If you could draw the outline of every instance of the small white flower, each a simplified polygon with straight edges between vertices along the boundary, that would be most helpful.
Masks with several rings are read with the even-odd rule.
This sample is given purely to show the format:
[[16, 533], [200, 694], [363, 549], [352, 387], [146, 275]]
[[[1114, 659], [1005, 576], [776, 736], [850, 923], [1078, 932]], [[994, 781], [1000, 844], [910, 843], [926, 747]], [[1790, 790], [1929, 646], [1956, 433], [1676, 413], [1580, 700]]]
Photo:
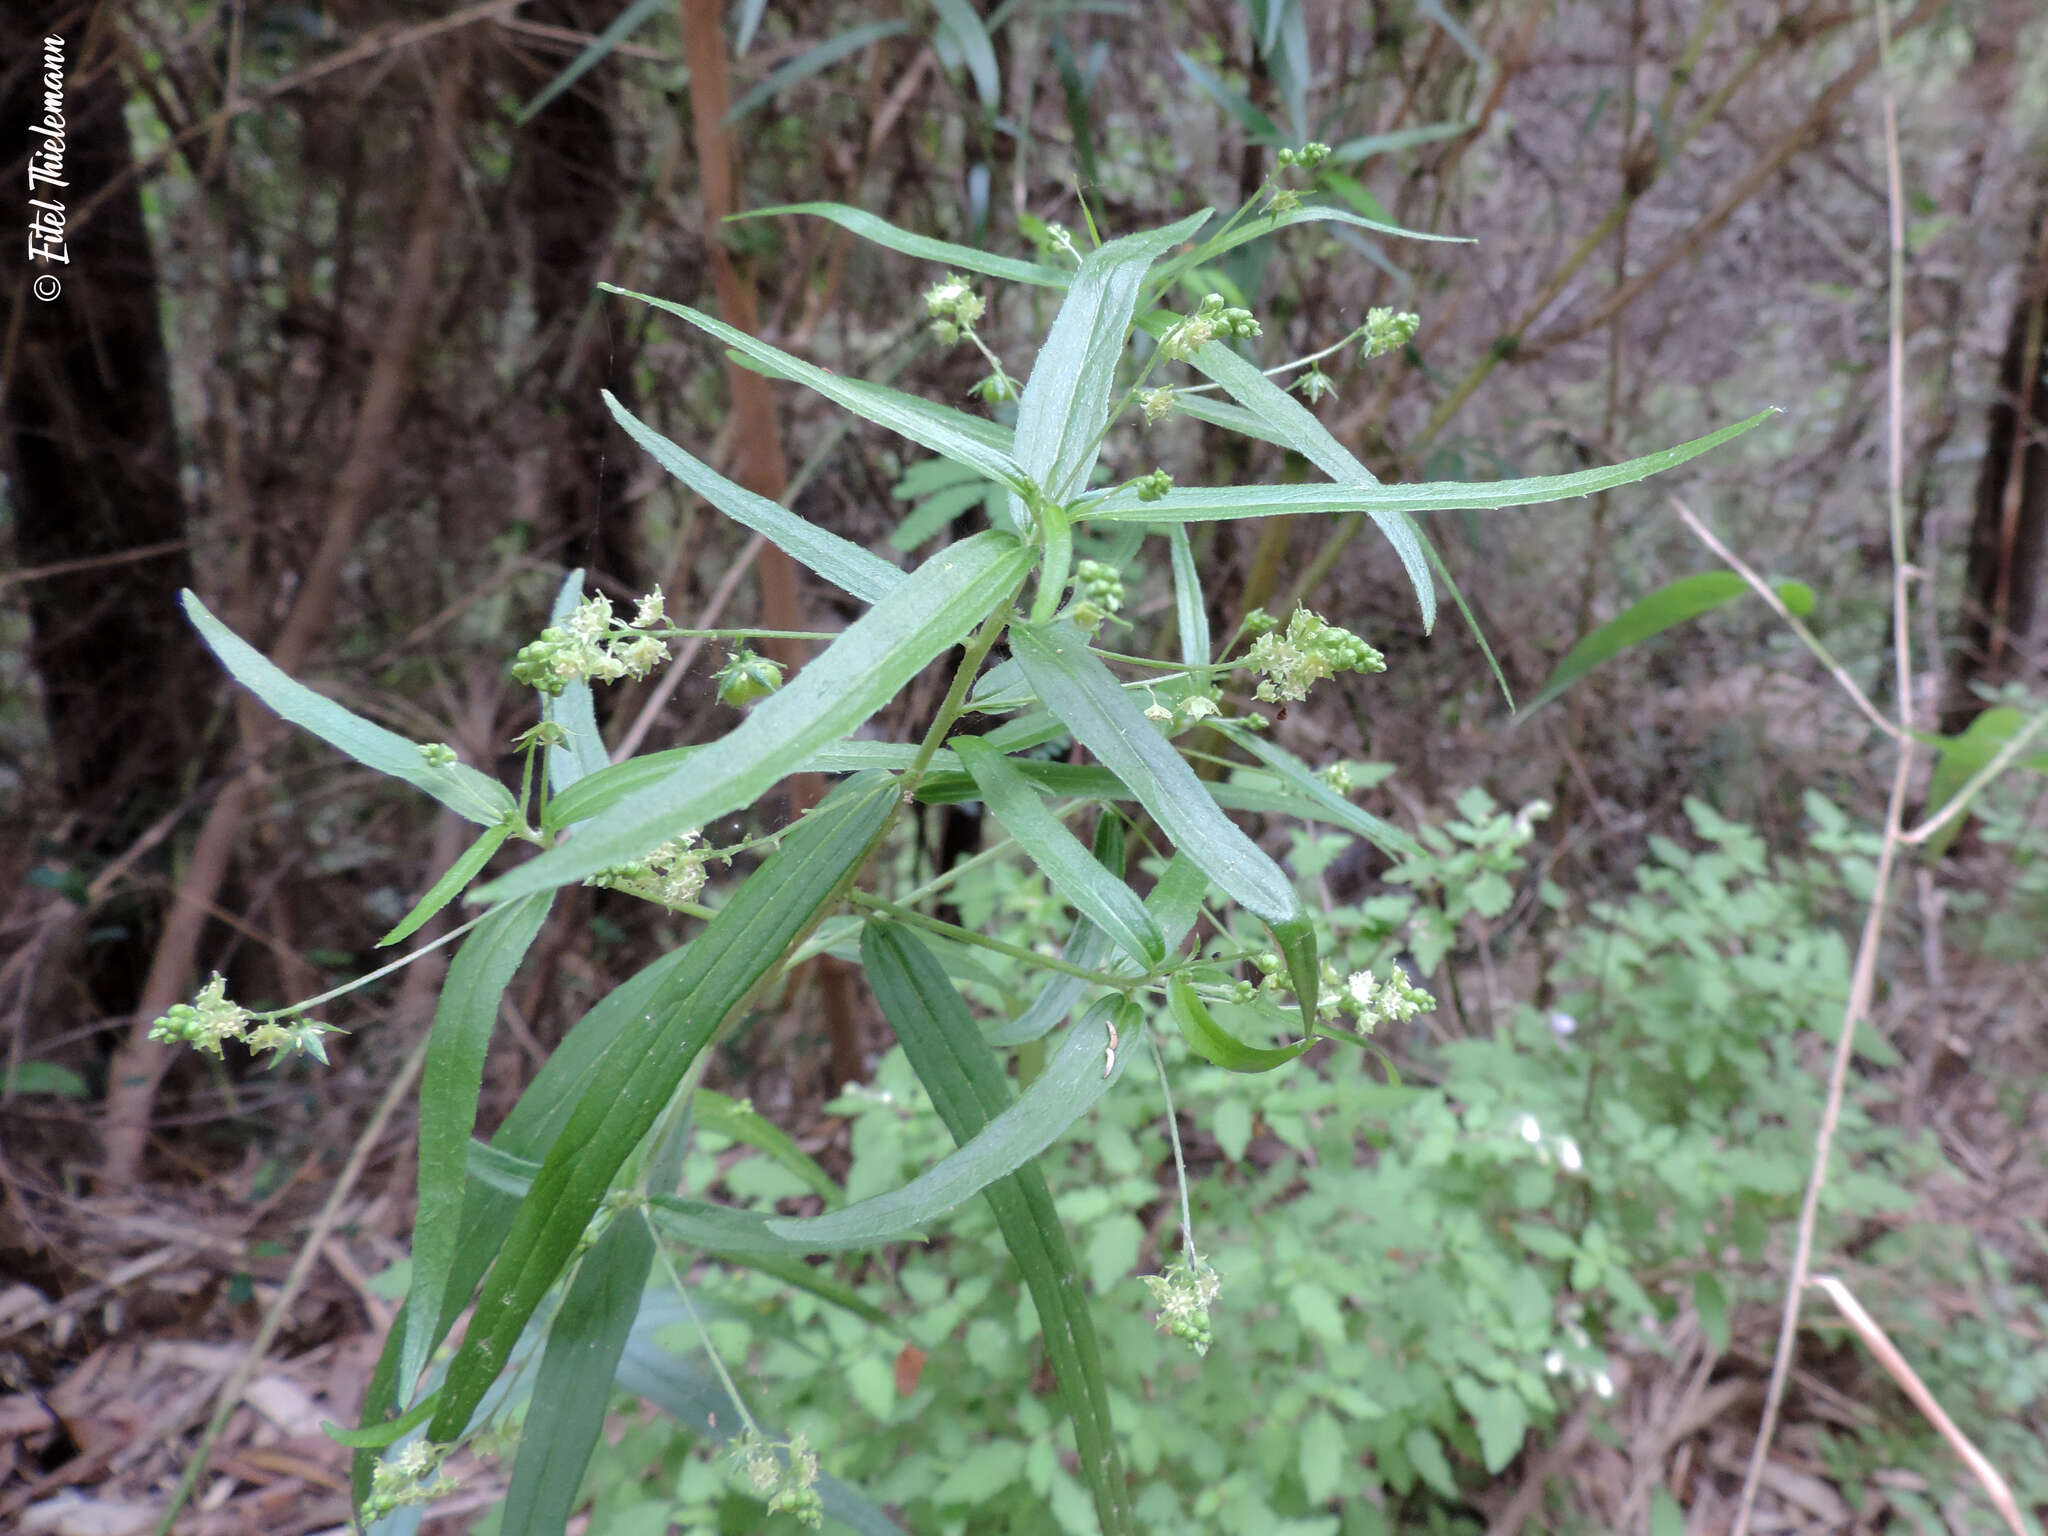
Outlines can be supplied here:
[[1561, 1375], [1565, 1367], [1564, 1357], [1561, 1351], [1552, 1348], [1545, 1356], [1543, 1364], [1546, 1375], [1556, 1376]]
[[1597, 1372], [1593, 1379], [1594, 1392], [1602, 1399], [1610, 1399], [1614, 1396], [1615, 1388], [1613, 1381], [1606, 1371]]
[[1578, 1173], [1582, 1167], [1581, 1153], [1574, 1140], [1569, 1137], [1561, 1137], [1557, 1139], [1555, 1150], [1560, 1165], [1567, 1173]]
[[1560, 1010], [1553, 1010], [1548, 1015], [1548, 1024], [1554, 1036], [1560, 1040], [1569, 1039], [1576, 1031], [1578, 1026], [1575, 1018], [1569, 1014]]
[[1155, 703], [1146, 708], [1143, 713], [1149, 719], [1162, 724], [1171, 723], [1174, 718], [1174, 711], [1163, 705]]
[[1539, 1123], [1533, 1115], [1525, 1113], [1518, 1118], [1516, 1129], [1520, 1139], [1533, 1146], [1541, 1143], [1542, 1131]]

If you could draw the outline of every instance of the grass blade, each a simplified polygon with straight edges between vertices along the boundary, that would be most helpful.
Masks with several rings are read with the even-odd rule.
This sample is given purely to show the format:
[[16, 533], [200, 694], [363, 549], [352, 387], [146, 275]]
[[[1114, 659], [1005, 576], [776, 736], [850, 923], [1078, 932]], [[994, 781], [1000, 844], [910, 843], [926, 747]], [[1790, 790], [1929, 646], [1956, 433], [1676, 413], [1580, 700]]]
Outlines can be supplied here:
[[1023, 260], [995, 255], [979, 249], [908, 232], [862, 209], [834, 202], [808, 202], [763, 208], [731, 216], [736, 219], [802, 214], [827, 219], [861, 238], [900, 253], [955, 269], [1036, 286], [1064, 289], [1072, 282], [1072, 271]]

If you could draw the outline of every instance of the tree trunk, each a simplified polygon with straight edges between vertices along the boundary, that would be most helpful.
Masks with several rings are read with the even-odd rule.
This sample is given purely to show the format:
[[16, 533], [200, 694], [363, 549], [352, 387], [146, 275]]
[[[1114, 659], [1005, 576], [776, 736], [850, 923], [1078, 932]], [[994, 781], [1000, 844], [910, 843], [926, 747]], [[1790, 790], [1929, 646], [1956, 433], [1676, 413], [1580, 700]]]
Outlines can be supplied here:
[[2040, 599], [2044, 575], [2048, 575], [2048, 387], [2042, 379], [2048, 368], [2048, 206], [2043, 206], [2030, 267], [2015, 304], [2000, 371], [1998, 392], [1989, 410], [1986, 449], [1976, 487], [1959, 640], [1952, 660], [1941, 725], [1945, 734], [1961, 733], [1984, 706], [1972, 685], [1995, 687], [2010, 681], [2039, 681], [2048, 670], [2044, 665]]

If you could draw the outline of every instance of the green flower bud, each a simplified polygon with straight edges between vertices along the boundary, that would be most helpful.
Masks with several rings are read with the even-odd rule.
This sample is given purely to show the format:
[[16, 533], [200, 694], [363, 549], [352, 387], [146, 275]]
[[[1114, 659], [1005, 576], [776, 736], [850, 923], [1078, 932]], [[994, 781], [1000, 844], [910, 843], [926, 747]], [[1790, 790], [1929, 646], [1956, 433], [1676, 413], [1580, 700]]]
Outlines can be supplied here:
[[727, 664], [715, 676], [719, 699], [735, 707], [741, 707], [776, 691], [781, 687], [783, 670], [780, 665], [743, 647], [739, 652], [729, 654]]

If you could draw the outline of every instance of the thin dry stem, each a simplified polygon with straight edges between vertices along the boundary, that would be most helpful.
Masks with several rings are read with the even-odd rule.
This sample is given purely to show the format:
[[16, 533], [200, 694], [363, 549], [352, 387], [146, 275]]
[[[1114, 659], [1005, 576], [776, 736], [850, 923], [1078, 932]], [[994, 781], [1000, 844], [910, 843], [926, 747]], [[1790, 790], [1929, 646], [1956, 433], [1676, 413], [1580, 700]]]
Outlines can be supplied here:
[[1906, 1395], [1944, 1438], [1972, 1473], [2015, 1536], [2030, 1536], [2011, 1489], [1995, 1467], [1953, 1421], [1891, 1340], [1840, 1279], [1829, 1275], [1815, 1276], [1810, 1283], [1830, 1298], [1854, 1330]]
[[1874, 0], [1889, 214], [1889, 364], [1888, 509], [1893, 560], [1892, 587], [1894, 658], [1899, 729], [1899, 754], [1886, 810], [1882, 844], [1830, 1072], [1812, 1164], [1803, 1200], [1765, 1403], [1732, 1528], [1732, 1536], [1747, 1536], [1795, 1354], [1802, 1298], [1808, 1280], [1821, 1194], [1826, 1184], [1833, 1141], [1839, 1122], [1858, 1022], [1868, 1017], [1893, 868], [1901, 851], [1904, 807], [1915, 754], [1912, 736], [1912, 685], [1903, 484], [1904, 348], [1904, 249], [1903, 200], [1890, 60], [1891, 32], [1884, 0]]

